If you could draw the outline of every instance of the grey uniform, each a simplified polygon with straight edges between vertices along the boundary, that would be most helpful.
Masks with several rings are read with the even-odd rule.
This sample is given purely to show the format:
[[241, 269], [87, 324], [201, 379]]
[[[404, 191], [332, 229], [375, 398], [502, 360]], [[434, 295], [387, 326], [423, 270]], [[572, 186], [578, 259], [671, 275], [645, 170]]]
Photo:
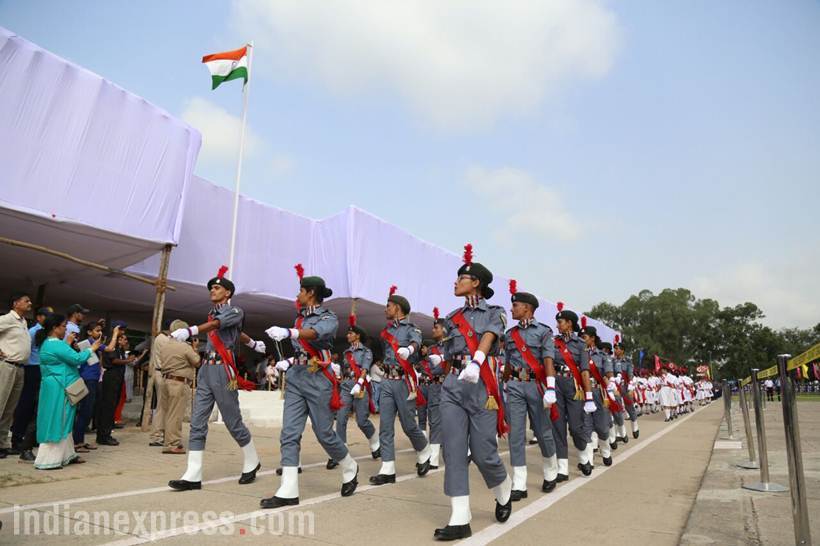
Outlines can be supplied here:
[[[208, 430], [208, 421], [215, 403], [227, 429], [239, 446], [243, 447], [251, 441], [251, 435], [244, 423], [241, 415], [237, 390], [228, 390], [229, 378], [221, 358], [208, 337], [206, 348], [206, 356], [198, 370], [195, 395], [190, 424], [189, 449], [193, 451], [204, 451]], [[234, 352], [239, 340], [244, 319], [243, 309], [226, 303], [213, 308], [209, 314], [210, 319], [219, 320], [219, 328], [215, 333], [222, 341], [227, 351]]]
[[[591, 378], [593, 396], [596, 406], [595, 412], [591, 414], [591, 419], [593, 428], [600, 440], [607, 440], [612, 423], [612, 415], [609, 409], [604, 403], [604, 394], [602, 394], [603, 386], [598, 385], [594, 378]], [[597, 349], [593, 349], [589, 351], [589, 359], [593, 361], [603, 377], [608, 373], [612, 373], [612, 360], [608, 358], [604, 352]]]
[[[469, 448], [471, 458], [476, 464], [488, 488], [499, 486], [509, 476], [498, 453], [497, 440], [497, 411], [485, 408], [488, 397], [483, 379], [474, 384], [458, 380], [458, 372], [472, 360], [472, 355], [463, 336], [452, 321], [452, 317], [460, 310], [456, 310], [447, 317], [446, 322], [449, 338], [444, 347], [445, 358], [450, 363], [451, 369], [442, 386], [440, 407], [442, 420], [442, 443], [445, 462], [444, 490], [446, 495], [452, 497], [469, 495], [469, 482], [467, 453]], [[460, 309], [480, 340], [482, 335], [488, 332], [494, 333], [497, 339], [486, 357], [495, 361], [500, 351], [502, 337], [506, 328], [506, 316], [502, 307], [488, 304], [484, 299], [480, 299], [475, 307], [468, 305]]]
[[[395, 461], [395, 418], [398, 413], [401, 426], [416, 451], [421, 451], [429, 444], [415, 419], [415, 400], [407, 400], [409, 393], [408, 385], [404, 377], [404, 370], [398, 361], [391, 345], [382, 339], [384, 351], [383, 366], [385, 374], [381, 387], [379, 404], [380, 416], [379, 438], [383, 463]], [[397, 340], [399, 348], [415, 344], [415, 351], [411, 358], [417, 355], [422, 341], [421, 331], [405, 317], [404, 319], [391, 322], [386, 331]]]
[[615, 369], [622, 374], [623, 382], [623, 388], [622, 393], [624, 401], [624, 408], [630, 419], [633, 422], [637, 420], [637, 414], [632, 396], [628, 392], [629, 382], [633, 377], [633, 362], [628, 358], [625, 357], [621, 359], [614, 359]]
[[[283, 426], [280, 437], [281, 463], [282, 467], [294, 467], [299, 465], [300, 443], [308, 415], [317, 439], [332, 460], [341, 461], [348, 455], [348, 449], [333, 429], [333, 414], [330, 407], [333, 385], [321, 370], [312, 373], [308, 365], [311, 358], [298, 339], [292, 341], [295, 353], [292, 366], [286, 372], [286, 384], [283, 421]], [[324, 366], [330, 361], [330, 353], [338, 326], [338, 320], [335, 313], [320, 306], [309, 308], [304, 308], [299, 312], [303, 320], [300, 329], [313, 329], [319, 337], [307, 343], [321, 353]]]
[[[560, 350], [556, 346], [554, 365], [556, 372], [556, 395], [559, 417], [556, 421], [552, 422], [557, 454], [559, 459], [566, 459], [568, 455], [567, 426], [575, 446], [579, 450], [584, 450], [591, 438], [592, 422], [587, 419], [583, 410], [584, 400], [575, 400], [575, 383], [573, 378]], [[588, 363], [589, 357], [584, 343], [574, 332], [570, 337], [556, 336], [556, 340], [560, 338], [564, 340], [570, 353], [578, 367], [579, 371], [588, 371]], [[578, 386], [583, 390], [583, 384]]]
[[[426, 363], [433, 377], [428, 379], [429, 383], [425, 396], [427, 399], [427, 415], [430, 429], [429, 440], [431, 444], [441, 444], [441, 413], [440, 409], [441, 393], [442, 384], [446, 376], [442, 365], [435, 366], [428, 361]], [[437, 344], [430, 349], [430, 354], [443, 356], [441, 349]]]
[[508, 365], [513, 373], [505, 385], [506, 397], [506, 414], [510, 427], [509, 438], [511, 466], [516, 467], [525, 466], [526, 421], [528, 416], [543, 457], [551, 457], [557, 453], [548, 411], [544, 409], [542, 387], [538, 385], [533, 371], [526, 362], [510, 334], [515, 330], [519, 331], [526, 348], [542, 366], [545, 358], [554, 358], [554, 350], [553, 332], [548, 326], [533, 320], [513, 327], [508, 331], [504, 341], [505, 373]]
[[357, 425], [369, 440], [375, 432], [375, 427], [369, 419], [370, 412], [369, 407], [369, 394], [364, 386], [361, 387], [364, 395], [362, 398], [355, 398], [350, 393], [358, 379], [354, 374], [349, 363], [350, 354], [361, 370], [369, 373], [373, 360], [372, 351], [362, 343], [358, 343], [356, 347], [350, 346], [345, 351], [340, 364], [342, 372], [341, 395], [342, 406], [336, 413], [336, 431], [342, 442], [347, 443], [347, 423], [351, 409], [355, 412]]
[[[614, 377], [621, 373], [621, 363], [611, 355], [604, 353], [605, 365], [605, 369], [610, 370]], [[624, 424], [624, 410], [616, 413], [612, 413], [612, 419], [616, 425], [620, 426]], [[617, 390], [615, 395], [620, 405], [624, 407], [625, 405], [621, 396], [621, 391]]]

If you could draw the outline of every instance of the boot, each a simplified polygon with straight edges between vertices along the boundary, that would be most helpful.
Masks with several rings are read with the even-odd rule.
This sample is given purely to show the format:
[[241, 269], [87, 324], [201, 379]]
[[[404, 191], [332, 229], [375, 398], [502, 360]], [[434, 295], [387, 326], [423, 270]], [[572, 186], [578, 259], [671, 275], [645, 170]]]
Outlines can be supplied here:
[[441, 444], [431, 444], [430, 469], [438, 469], [440, 465], [439, 463], [440, 457], [440, 452]]
[[496, 499], [495, 516], [497, 521], [503, 523], [507, 521], [511, 515], [512, 509], [511, 490], [512, 492], [512, 481], [508, 475], [502, 483], [492, 489]]
[[282, 477], [280, 486], [275, 495], [269, 498], [263, 498], [260, 502], [260, 507], [268, 509], [299, 504], [298, 473], [298, 467], [288, 466], [282, 466]]
[[355, 492], [358, 484], [357, 478], [358, 474], [358, 465], [348, 452], [344, 459], [339, 464], [342, 470], [342, 479], [341, 496], [345, 497], [350, 496]]
[[368, 440], [370, 448], [372, 458], [375, 460], [381, 457], [380, 444], [379, 436], [377, 431], [372, 434], [372, 435]]
[[513, 470], [512, 487], [511, 497], [512, 501], [518, 501], [524, 498], [527, 498], [527, 489], [526, 485], [527, 479], [527, 466], [515, 466], [511, 469]]
[[249, 484], [255, 481], [256, 473], [261, 469], [261, 465], [252, 439], [249, 443], [242, 447], [243, 457], [243, 467], [242, 474], [239, 480], [238, 484]]
[[375, 485], [383, 485], [389, 483], [395, 483], [396, 476], [395, 465], [395, 461], [383, 461], [380, 470], [376, 476], [371, 476], [369, 479], [370, 484]]
[[180, 491], [193, 490], [197, 490], [201, 489], [203, 452], [202, 450], [190, 450], [188, 454], [188, 462], [186, 471], [180, 480], [170, 480], [168, 484], [172, 489]]
[[561, 482], [568, 481], [569, 478], [568, 473], [568, 459], [564, 458], [561, 458], [557, 460], [558, 462], [558, 469], [557, 474], [556, 481], [560, 483]]
[[543, 458], [543, 472], [544, 480], [542, 484], [542, 492], [547, 493], [555, 489], [557, 483], [558, 469], [558, 460], [556, 455], [551, 455], [553, 456]]
[[441, 541], [450, 541], [469, 537], [472, 535], [470, 525], [471, 515], [469, 501], [469, 496], [459, 496], [457, 497], [451, 497], [451, 515], [450, 520], [446, 527], [442, 528], [436, 529], [434, 533], [434, 539]]
[[428, 441], [428, 443], [422, 450], [417, 452], [417, 461], [416, 465], [418, 477], [419, 475], [421, 477], [426, 475], [430, 469], [431, 463], [431, 447]]

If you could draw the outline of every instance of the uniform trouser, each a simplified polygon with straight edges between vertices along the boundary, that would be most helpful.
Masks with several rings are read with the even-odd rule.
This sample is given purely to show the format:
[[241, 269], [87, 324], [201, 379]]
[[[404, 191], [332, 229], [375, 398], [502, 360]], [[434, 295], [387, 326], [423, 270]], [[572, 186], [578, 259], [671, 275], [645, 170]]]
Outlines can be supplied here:
[[[164, 388], [164, 384], [165, 380], [160, 371], [155, 370], [152, 372], [153, 380], [153, 384], [156, 394], [156, 409], [151, 424], [150, 440], [153, 442], [162, 442], [165, 434], [163, 422], [164, 422], [163, 409], [165, 406], [163, 403], [163, 394], [167, 392]], [[180, 445], [179, 439], [177, 439], [177, 444], [173, 445]]]
[[186, 407], [190, 404], [191, 387], [186, 383], [171, 379], [163, 378], [159, 384], [155, 382], [158, 387], [157, 393], [159, 406], [156, 415], [160, 415], [162, 420], [159, 426], [165, 435], [159, 439], [164, 441], [164, 448], [182, 447], [181, 435], [182, 429], [182, 422]]
[[422, 431], [426, 431], [428, 423], [429, 403], [428, 395], [429, 393], [429, 384], [420, 384], [419, 389], [426, 400], [428, 400], [428, 403], [422, 406], [416, 407], [417, 413], [419, 426]]
[[[39, 393], [41, 377], [40, 365], [28, 365], [24, 367], [24, 379], [23, 386], [17, 406], [15, 410], [13, 424], [11, 428], [12, 436], [12, 445], [18, 445], [22, 447], [24, 438], [28, 433], [30, 435], [29, 426], [32, 421], [36, 421], [37, 398]], [[26, 448], [31, 449], [33, 442], [28, 442], [32, 445]]]
[[547, 458], [556, 454], [556, 448], [549, 416], [543, 405], [543, 399], [534, 381], [526, 382], [511, 380], [506, 383], [507, 402], [506, 410], [510, 427], [509, 435], [510, 459], [512, 467], [526, 466], [525, 450], [526, 442], [527, 416], [529, 416], [531, 427], [534, 431], [543, 457]]
[[568, 459], [568, 452], [567, 427], [577, 449], [583, 451], [591, 438], [592, 425], [583, 410], [584, 400], [574, 400], [575, 392], [574, 380], [569, 377], [558, 376], [556, 380], [556, 395], [559, 418], [552, 422], [557, 455], [558, 459]]
[[364, 394], [363, 398], [355, 398], [350, 393], [357, 381], [350, 379], [345, 381], [341, 385], [341, 395], [342, 407], [336, 412], [336, 432], [343, 443], [347, 444], [347, 424], [351, 408], [356, 413], [356, 421], [359, 428], [364, 434], [366, 438], [370, 439], [375, 432], [375, 427], [369, 418], [369, 395], [364, 385], [361, 387]]
[[406, 400], [410, 393], [406, 383], [403, 379], [385, 379], [381, 382], [380, 405], [380, 418], [379, 437], [381, 449], [382, 461], [387, 462], [395, 461], [395, 419], [397, 412], [403, 431], [410, 440], [415, 451], [421, 451], [427, 446], [428, 442], [415, 418], [415, 400]]
[[124, 380], [124, 366], [116, 366], [105, 370], [102, 378], [100, 394], [98, 401], [99, 410], [97, 426], [97, 441], [109, 438], [113, 429], [116, 407], [121, 397]]
[[[612, 414], [612, 421], [613, 419], [615, 425], [619, 426], [623, 426], [624, 425], [625, 415], [625, 411], [621, 411], [614, 414]], [[621, 399], [620, 403], [623, 405], [623, 401]]]
[[429, 385], [427, 395], [427, 409], [430, 431], [429, 440], [431, 444], [442, 444], [441, 421], [441, 410], [440, 406], [442, 385], [439, 383], [433, 383]]
[[477, 466], [488, 488], [493, 488], [501, 484], [508, 476], [507, 471], [498, 453], [497, 438], [497, 411], [484, 408], [488, 397], [484, 383], [481, 379], [475, 384], [458, 381], [456, 374], [449, 374], [442, 387], [440, 409], [441, 409], [443, 449], [445, 465], [444, 491], [446, 496], [455, 497], [469, 495], [468, 459], [467, 454], [469, 448], [470, 458]]
[[631, 421], [636, 422], [637, 418], [636, 404], [634, 402], [631, 404], [626, 403], [626, 399], [625, 397], [624, 406], [625, 410], [628, 416]]
[[226, 372], [222, 364], [203, 364], [200, 368], [197, 375], [197, 384], [190, 426], [189, 449], [193, 451], [204, 451], [208, 430], [208, 422], [215, 403], [228, 431], [240, 447], [247, 445], [251, 440], [251, 435], [243, 421], [240, 410], [237, 390], [227, 390], [228, 381]]
[[317, 439], [332, 460], [340, 462], [348, 455], [348, 449], [333, 428], [333, 413], [329, 406], [332, 394], [332, 384], [321, 371], [311, 372], [303, 365], [290, 366], [286, 374], [286, 384], [283, 421], [283, 427], [280, 435], [281, 467], [295, 467], [299, 465], [301, 439], [308, 416]]
[[0, 449], [7, 449], [9, 447], [9, 431], [14, 417], [15, 411], [23, 389], [24, 381], [24, 370], [22, 366], [17, 366], [0, 360]]
[[593, 396], [596, 406], [596, 411], [591, 414], [592, 427], [598, 436], [599, 440], [607, 440], [612, 423], [612, 415], [608, 408], [603, 404], [603, 396], [599, 388], [593, 388]]

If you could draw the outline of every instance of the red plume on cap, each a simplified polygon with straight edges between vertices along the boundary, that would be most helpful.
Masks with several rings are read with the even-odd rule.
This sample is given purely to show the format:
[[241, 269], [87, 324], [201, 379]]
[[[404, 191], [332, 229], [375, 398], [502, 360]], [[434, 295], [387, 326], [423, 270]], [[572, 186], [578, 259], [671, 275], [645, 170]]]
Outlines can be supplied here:
[[615, 344], [619, 344], [620, 342], [620, 336], [616, 334], [614, 338], [614, 342]]
[[295, 271], [296, 269], [297, 276], [300, 282], [303, 278], [304, 274], [304, 269], [301, 263], [299, 263], [294, 266]]
[[584, 329], [587, 327], [587, 317], [584, 315], [582, 315], [581, 320], [581, 328]]
[[515, 295], [517, 291], [517, 282], [514, 278], [509, 281], [509, 290], [511, 295]]
[[473, 258], [473, 248], [472, 244], [468, 243], [464, 247], [463, 262], [468, 265], [472, 264]]
[[558, 312], [560, 312], [563, 310], [564, 306], [564, 302], [559, 301], [556, 305], [557, 307]]
[[397, 286], [396, 285], [392, 285], [389, 290], [389, 296], [391, 296], [395, 294], [397, 290]]
[[440, 317], [439, 307], [434, 307], [433, 310], [433, 316], [435, 321], [438, 321]]
[[350, 314], [348, 318], [349, 324], [349, 325], [351, 328], [356, 326], [356, 320], [357, 322], [356, 315], [354, 314]]
[[217, 273], [217, 278], [223, 278], [225, 274], [228, 270], [228, 267], [224, 265], [222, 265], [219, 269]]

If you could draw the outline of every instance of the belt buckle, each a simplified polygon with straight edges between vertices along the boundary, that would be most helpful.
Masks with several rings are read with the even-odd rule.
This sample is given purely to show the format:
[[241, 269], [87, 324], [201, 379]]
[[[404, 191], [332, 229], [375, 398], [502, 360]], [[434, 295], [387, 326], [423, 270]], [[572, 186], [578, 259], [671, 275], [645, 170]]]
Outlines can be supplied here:
[[525, 381], [525, 382], [529, 381], [529, 371], [523, 368], [519, 371], [519, 380], [521, 381]]
[[311, 373], [316, 373], [319, 369], [320, 367], [318, 361], [315, 357], [311, 357], [308, 361], [307, 366], [308, 372]]

